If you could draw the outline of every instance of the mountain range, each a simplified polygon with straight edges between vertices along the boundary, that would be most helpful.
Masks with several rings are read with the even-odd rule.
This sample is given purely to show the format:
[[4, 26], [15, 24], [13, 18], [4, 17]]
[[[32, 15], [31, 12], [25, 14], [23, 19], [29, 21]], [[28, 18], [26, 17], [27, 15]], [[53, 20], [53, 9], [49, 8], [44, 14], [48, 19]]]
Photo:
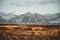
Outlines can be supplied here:
[[5, 22], [7, 24], [40, 24], [38, 25], [43, 24], [60, 24], [60, 12], [53, 14], [48, 14], [40, 15], [42, 14], [28, 12], [24, 14], [19, 15], [19, 16], [12, 14], [8, 14], [0, 12], [0, 23], [4, 24], [2, 23]]

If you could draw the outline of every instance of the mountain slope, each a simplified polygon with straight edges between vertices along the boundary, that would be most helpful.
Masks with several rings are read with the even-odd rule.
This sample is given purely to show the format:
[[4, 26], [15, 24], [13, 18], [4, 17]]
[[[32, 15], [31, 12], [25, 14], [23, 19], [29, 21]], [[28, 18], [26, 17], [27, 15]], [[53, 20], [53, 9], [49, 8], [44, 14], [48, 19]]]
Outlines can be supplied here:
[[9, 20], [9, 23], [13, 23], [24, 24], [37, 24], [44, 23], [48, 22], [48, 21], [45, 17], [41, 15], [36, 13], [34, 14], [33, 14], [29, 12], [27, 13], [26, 13], [16, 17]]
[[0, 17], [0, 24], [5, 24], [7, 21]]
[[24, 14], [19, 15], [19, 16], [13, 14], [15, 13], [8, 14], [1, 12], [0, 13], [0, 17], [1, 15], [0, 19], [0, 23], [4, 23], [4, 22], [8, 24], [8, 23], [11, 24], [56, 24], [54, 23], [59, 24], [60, 24], [60, 12], [53, 14], [48, 14], [40, 15], [42, 14], [28, 12]]
[[3, 19], [8, 20], [11, 18], [13, 18], [17, 16], [12, 13], [8, 13], [0, 12], [0, 15]]
[[49, 21], [53, 21], [60, 17], [60, 12], [54, 14], [50, 14], [44, 15]]

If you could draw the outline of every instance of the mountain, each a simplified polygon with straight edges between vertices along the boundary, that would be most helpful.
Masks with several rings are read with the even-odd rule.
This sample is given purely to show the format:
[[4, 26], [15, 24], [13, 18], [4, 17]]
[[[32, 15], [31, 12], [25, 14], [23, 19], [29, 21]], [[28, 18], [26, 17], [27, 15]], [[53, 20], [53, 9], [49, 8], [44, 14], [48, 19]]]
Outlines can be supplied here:
[[0, 24], [5, 24], [7, 21], [0, 17]]
[[11, 24], [56, 24], [54, 23], [59, 24], [60, 24], [60, 12], [53, 14], [47, 14], [41, 15], [43, 14], [33, 13], [29, 12], [19, 15], [15, 15], [14, 13], [16, 12], [8, 13], [0, 12], [0, 23], [4, 23], [4, 22], [8, 24], [8, 23]]
[[48, 14], [44, 15], [49, 21], [53, 21], [60, 17], [60, 12], [53, 14]]
[[12, 13], [8, 13], [0, 12], [0, 15], [3, 19], [8, 20], [11, 18], [13, 18], [17, 16], [13, 14], [13, 11]]
[[55, 24], [53, 23], [60, 24], [60, 12], [57, 13], [53, 14], [48, 14], [45, 16], [44, 14], [45, 18], [46, 18], [50, 21], [48, 22], [51, 23]]
[[23, 24], [38, 24], [45, 23], [48, 22], [46, 23], [50, 22], [43, 16], [37, 13], [33, 13], [35, 14], [29, 12], [24, 14], [23, 14], [14, 18], [10, 19], [9, 22], [10, 23]]

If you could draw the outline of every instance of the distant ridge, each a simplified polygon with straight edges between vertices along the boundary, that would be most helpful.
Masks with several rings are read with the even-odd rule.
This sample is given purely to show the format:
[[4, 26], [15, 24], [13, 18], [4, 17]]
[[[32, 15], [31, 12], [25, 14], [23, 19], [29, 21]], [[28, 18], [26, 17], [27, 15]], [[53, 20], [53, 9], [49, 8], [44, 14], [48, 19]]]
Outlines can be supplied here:
[[[44, 14], [43, 16], [42, 14], [38, 14], [38, 13], [31, 13], [31, 12], [28, 12], [17, 16], [17, 15], [13, 15], [13, 14], [5, 14], [5, 13], [1, 14], [2, 12], [0, 12], [0, 25], [1, 23], [4, 24], [5, 23], [5, 24], [35, 24], [35, 25], [41, 25], [42, 23], [43, 25], [46, 24], [47, 26], [48, 24], [60, 24], [60, 12], [54, 14], [47, 14], [47, 15]], [[7, 18], [9, 18], [7, 19]], [[5, 15], [5, 16], [4, 16]], [[8, 20], [9, 19], [9, 20]]]
[[7, 21], [0, 17], [0, 24], [5, 24]]
[[[56, 16], [56, 14], [50, 15], [52, 17], [47, 17], [46, 15], [42, 16], [41, 14], [35, 13], [34, 14], [30, 12], [28, 12], [26, 13], [16, 17], [9, 20], [10, 23], [23, 24], [47, 24], [58, 23], [53, 21], [57, 20], [58, 17], [60, 17], [60, 16], [58, 12]], [[51, 19], [50, 20], [50, 18], [51, 18]], [[58, 15], [59, 15], [59, 16], [58, 16]]]

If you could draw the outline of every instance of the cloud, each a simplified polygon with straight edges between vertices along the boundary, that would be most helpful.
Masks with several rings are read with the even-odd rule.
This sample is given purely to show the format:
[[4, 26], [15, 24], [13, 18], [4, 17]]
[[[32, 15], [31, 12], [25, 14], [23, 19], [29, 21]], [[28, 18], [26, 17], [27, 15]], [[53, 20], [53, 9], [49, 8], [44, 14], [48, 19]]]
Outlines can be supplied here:
[[21, 6], [32, 6], [34, 4], [32, 3], [11, 3], [12, 6], [20, 7]]
[[51, 0], [47, 1], [43, 1], [38, 4], [43, 5], [49, 4], [56, 3], [56, 0]]
[[25, 1], [12, 3], [10, 4], [16, 7], [21, 7], [21, 6], [25, 7], [28, 6], [26, 7], [30, 6], [28, 7], [32, 6], [36, 5], [36, 6], [38, 5], [42, 5], [51, 4], [56, 2], [56, 0], [48, 0], [44, 1]]
[[1, 8], [3, 4], [3, 0], [0, 0], [0, 6]]
[[18, 7], [22, 6], [22, 4], [17, 4], [14, 6]]
[[15, 5], [15, 3], [11, 3], [11, 5]]
[[33, 1], [25, 0], [27, 1], [18, 2], [12, 3], [10, 4], [17, 7], [24, 6], [31, 6], [35, 5], [39, 3], [39, 1], [35, 1], [31, 0]]
[[1, 3], [3, 0], [0, 0]]

